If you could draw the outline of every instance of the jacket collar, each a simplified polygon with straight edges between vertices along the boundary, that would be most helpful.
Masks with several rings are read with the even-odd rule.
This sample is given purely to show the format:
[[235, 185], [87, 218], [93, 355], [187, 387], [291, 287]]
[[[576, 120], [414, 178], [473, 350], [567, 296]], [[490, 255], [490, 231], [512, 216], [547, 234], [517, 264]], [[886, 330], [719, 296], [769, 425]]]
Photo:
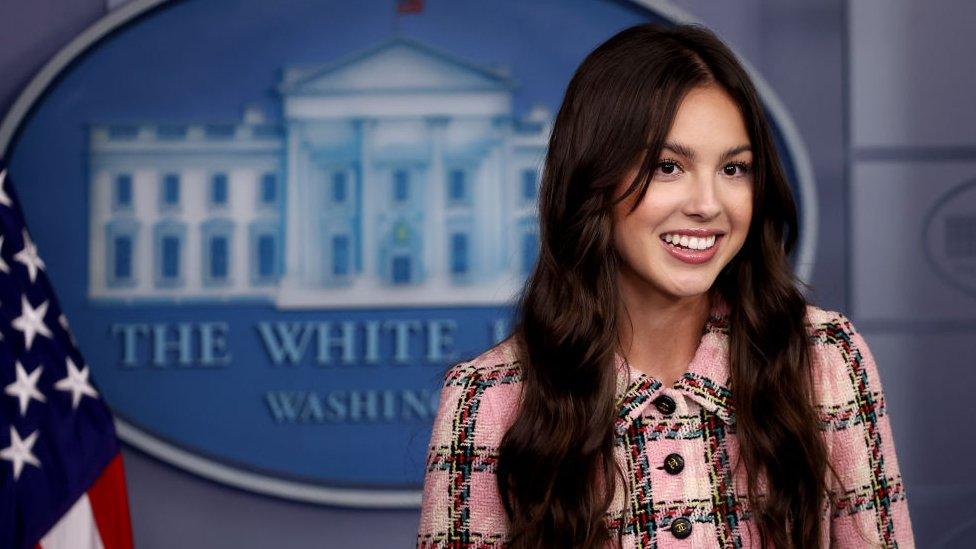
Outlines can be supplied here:
[[[728, 322], [729, 304], [715, 291], [712, 298], [710, 314], [703, 328], [700, 343], [687, 370], [672, 386], [671, 390], [681, 393], [700, 404], [703, 408], [715, 414], [727, 424], [734, 424], [734, 413], [731, 397], [730, 383]], [[644, 408], [664, 390], [659, 380], [630, 366], [619, 353], [615, 353], [615, 365], [617, 372], [616, 399], [618, 414], [615, 424], [616, 434], [622, 434], [643, 412]]]

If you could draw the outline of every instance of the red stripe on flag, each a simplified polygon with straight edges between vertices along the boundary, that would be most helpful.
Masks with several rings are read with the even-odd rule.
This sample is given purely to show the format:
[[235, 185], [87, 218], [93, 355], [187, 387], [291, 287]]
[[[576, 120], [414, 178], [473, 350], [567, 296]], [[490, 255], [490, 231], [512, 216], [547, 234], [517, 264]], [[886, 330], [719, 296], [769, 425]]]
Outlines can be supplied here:
[[130, 518], [122, 457], [120, 452], [110, 462], [102, 472], [100, 476], [87, 492], [98, 529], [105, 549], [132, 549], [133, 544]]

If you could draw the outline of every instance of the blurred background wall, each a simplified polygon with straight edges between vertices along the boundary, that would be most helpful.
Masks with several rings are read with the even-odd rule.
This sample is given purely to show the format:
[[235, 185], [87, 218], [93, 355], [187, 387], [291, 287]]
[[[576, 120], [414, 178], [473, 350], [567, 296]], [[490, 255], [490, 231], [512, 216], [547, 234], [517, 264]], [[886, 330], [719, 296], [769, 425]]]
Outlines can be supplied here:
[[[976, 54], [976, 5], [966, 1], [816, 0], [677, 0], [670, 2], [712, 28], [763, 75], [791, 114], [807, 147], [816, 177], [819, 212], [813, 300], [822, 307], [847, 312], [871, 345], [883, 377], [919, 547], [969, 547], [976, 530], [976, 463], [973, 459], [976, 367], [976, 205], [965, 184], [976, 176], [976, 110], [973, 106], [976, 78], [968, 63]], [[136, 543], [140, 547], [405, 547], [413, 544], [417, 511], [353, 511], [305, 505], [258, 496], [199, 479], [131, 449], [124, 450]], [[0, 0], [0, 114], [5, 112], [36, 71], [69, 40], [124, 0]], [[932, 241], [927, 230], [932, 223], [947, 223], [944, 240]]]

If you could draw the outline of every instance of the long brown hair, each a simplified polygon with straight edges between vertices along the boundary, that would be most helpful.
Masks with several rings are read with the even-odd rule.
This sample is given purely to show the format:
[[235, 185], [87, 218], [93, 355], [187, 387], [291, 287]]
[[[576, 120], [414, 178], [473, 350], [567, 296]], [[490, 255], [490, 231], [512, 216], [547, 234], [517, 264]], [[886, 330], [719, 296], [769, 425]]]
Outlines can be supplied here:
[[[696, 85], [720, 85], [739, 105], [753, 148], [753, 216], [743, 248], [720, 273], [713, 287], [729, 304], [730, 369], [740, 460], [747, 473], [749, 503], [762, 546], [819, 547], [821, 511], [827, 495], [828, 458], [815, 409], [798, 403], [811, 402], [812, 389], [805, 318], [807, 304], [787, 258], [797, 239], [797, 212], [760, 102], [749, 77], [731, 52], [711, 31], [696, 25], [669, 27], [647, 24], [624, 29], [589, 53], [573, 75], [553, 126], [539, 197], [540, 247], [537, 263], [518, 299], [514, 338], [518, 343], [522, 373], [522, 399], [514, 422], [501, 440], [497, 469], [498, 489], [508, 518], [512, 548], [595, 547], [612, 540], [606, 517], [618, 480], [626, 483], [612, 452], [615, 386], [614, 351], [618, 349], [616, 276], [621, 260], [612, 245], [614, 204], [637, 192], [634, 208], [642, 200], [681, 99]], [[636, 161], [641, 167], [623, 196], [618, 196], [619, 184]]]

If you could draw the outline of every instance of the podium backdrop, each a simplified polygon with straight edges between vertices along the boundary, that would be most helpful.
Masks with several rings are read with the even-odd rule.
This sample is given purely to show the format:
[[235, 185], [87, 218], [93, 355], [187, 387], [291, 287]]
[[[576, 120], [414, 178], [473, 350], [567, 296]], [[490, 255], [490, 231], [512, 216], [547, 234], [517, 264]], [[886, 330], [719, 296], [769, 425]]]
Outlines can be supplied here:
[[[12, 98], [0, 130], [0, 146], [49, 276], [125, 445], [136, 546], [411, 546], [415, 529], [427, 442], [443, 369], [486, 348], [508, 332], [512, 302], [535, 259], [537, 188], [551, 122], [573, 70], [590, 50], [618, 30], [636, 23], [701, 21], [718, 32], [751, 67], [801, 210], [801, 243], [793, 263], [819, 305], [848, 312], [873, 347], [885, 384], [919, 545], [953, 547], [968, 539], [976, 517], [960, 504], [975, 491], [965, 459], [972, 429], [936, 430], [926, 427], [965, 413], [976, 330], [976, 181], [968, 95], [976, 81], [958, 72], [953, 86], [939, 79], [975, 48], [961, 32], [976, 10], [953, 4], [957, 19], [939, 19], [908, 4], [823, 2], [664, 2], [580, 0], [553, 2], [428, 1], [397, 11], [397, 2], [133, 1], [109, 8], [97, 2], [68, 22], [93, 21], [86, 31], [35, 37], [23, 26], [0, 29], [11, 40], [51, 49], [72, 39], [31, 82], [1, 90]], [[39, 27], [52, 17], [25, 5], [16, 15]], [[29, 72], [23, 60], [4, 58], [5, 70]]]

